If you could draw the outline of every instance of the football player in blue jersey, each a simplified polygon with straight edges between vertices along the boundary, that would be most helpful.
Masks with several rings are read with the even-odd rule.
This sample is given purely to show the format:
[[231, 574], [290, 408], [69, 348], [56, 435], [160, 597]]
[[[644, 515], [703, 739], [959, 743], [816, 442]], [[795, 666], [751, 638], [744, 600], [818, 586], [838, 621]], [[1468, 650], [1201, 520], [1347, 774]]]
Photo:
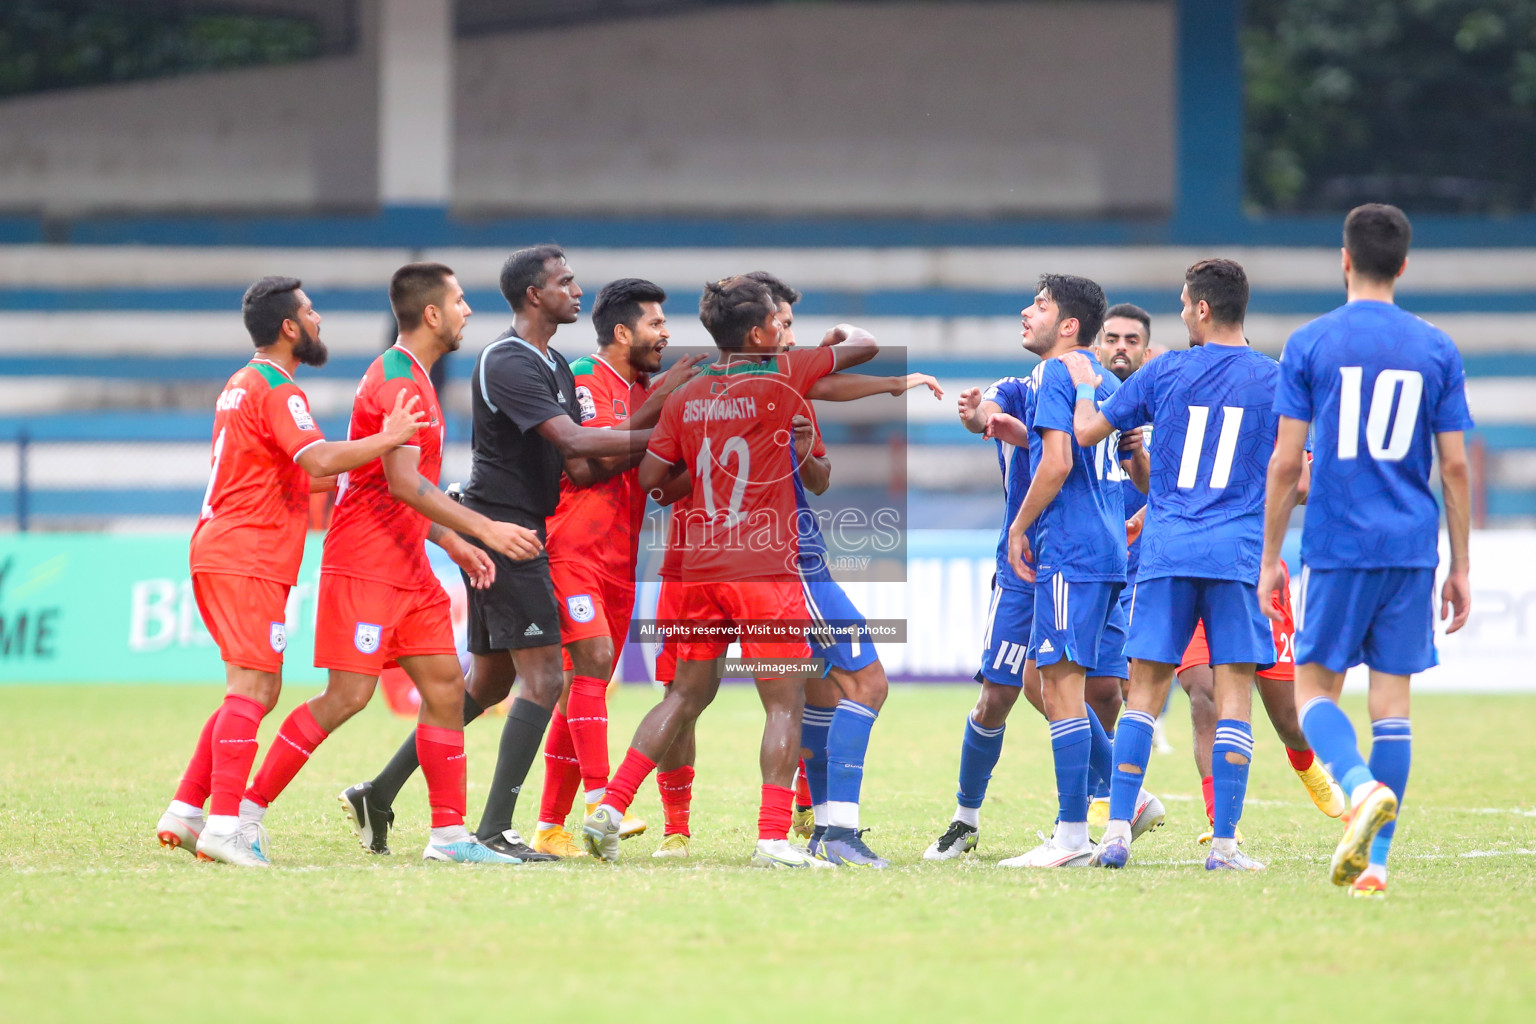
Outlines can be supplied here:
[[1132, 599], [1129, 656], [1134, 660], [1124, 713], [1116, 738], [1109, 824], [1091, 863], [1120, 868], [1129, 861], [1134, 800], [1142, 785], [1152, 746], [1153, 724], [1198, 621], [1204, 621], [1215, 675], [1214, 696], [1218, 718], [1213, 746], [1214, 837], [1206, 868], [1259, 870], [1264, 866], [1239, 850], [1234, 834], [1242, 809], [1253, 746], [1250, 718], [1255, 669], [1274, 665], [1275, 650], [1257, 587], [1262, 546], [1265, 473], [1276, 439], [1276, 417], [1272, 408], [1279, 365], [1249, 347], [1242, 331], [1249, 291], [1246, 274], [1235, 261], [1203, 260], [1186, 270], [1182, 316], [1190, 334], [1191, 350], [1163, 355], [1095, 408], [1096, 368], [1076, 356], [1067, 361], [1079, 391], [1074, 423], [1079, 444], [1095, 443], [1116, 429], [1151, 422], [1156, 439], [1140, 563]]
[[[1033, 304], [1022, 313], [1025, 347], [1043, 359], [1029, 378], [1034, 397], [1027, 422], [1001, 409], [987, 413], [985, 436], [1030, 450], [1031, 479], [1007, 530], [1007, 571], [1034, 590], [1028, 647], [1017, 655], [1022, 663], [1034, 662], [1039, 674], [1042, 710], [1050, 724], [1058, 794], [1058, 820], [1052, 837], [1035, 850], [999, 863], [1010, 868], [1084, 866], [1093, 850], [1087, 831], [1088, 787], [1091, 774], [1107, 775], [1112, 768], [1109, 738], [1084, 698], [1087, 675], [1124, 676], [1124, 651], [1114, 629], [1121, 622], [1118, 595], [1125, 581], [1126, 533], [1118, 474], [1122, 469], [1145, 481], [1146, 459], [1133, 434], [1123, 452], [1118, 437], [1084, 449], [1076, 444], [1071, 433], [1074, 386], [1059, 356], [1079, 351], [1097, 367], [1090, 348], [1102, 326], [1107, 304], [1101, 287], [1088, 279], [1067, 275], [1043, 275]], [[1141, 794], [1139, 823], [1144, 832], [1162, 824], [1162, 805], [1149, 794]], [[1100, 384], [1106, 397], [1115, 385]], [[988, 642], [998, 644], [995, 628]]]
[[[1438, 663], [1434, 642], [1434, 578], [1438, 560], [1439, 508], [1428, 483], [1433, 459], [1438, 457], [1451, 560], [1441, 592], [1440, 613], [1450, 633], [1462, 627], [1469, 613], [1469, 475], [1464, 432], [1472, 427], [1460, 354], [1447, 334], [1395, 305], [1394, 284], [1406, 267], [1412, 228], [1403, 212], [1391, 205], [1371, 204], [1352, 209], [1345, 221], [1342, 263], [1347, 289], [1346, 304], [1294, 331], [1284, 350], [1274, 408], [1280, 419], [1279, 440], [1269, 467], [1261, 589], [1278, 580], [1280, 554], [1310, 426], [1313, 432], [1312, 484], [1302, 538], [1301, 608], [1296, 639], [1296, 699], [1305, 736], [1350, 797], [1344, 834], [1331, 860], [1331, 879], [1360, 896], [1382, 896], [1386, 890], [1386, 861], [1411, 761], [1410, 677]], [[1369, 709], [1373, 740], [1368, 765], [1361, 757], [1352, 725], [1337, 703], [1347, 669], [1363, 663], [1370, 669]]]

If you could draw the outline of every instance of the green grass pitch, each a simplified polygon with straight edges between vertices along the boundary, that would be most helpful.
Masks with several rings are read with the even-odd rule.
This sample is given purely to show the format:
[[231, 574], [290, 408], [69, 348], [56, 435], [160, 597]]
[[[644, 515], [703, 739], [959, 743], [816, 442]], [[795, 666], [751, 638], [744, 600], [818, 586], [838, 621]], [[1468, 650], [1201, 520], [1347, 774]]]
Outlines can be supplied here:
[[[1182, 698], [1172, 706], [1174, 755], [1155, 756], [1148, 782], [1168, 800], [1169, 825], [1140, 842], [1127, 871], [1009, 872], [993, 863], [1032, 845], [1054, 816], [1046, 727], [1021, 703], [983, 815], [981, 852], [960, 864], [923, 864], [919, 857], [952, 810], [961, 721], [975, 694], [971, 686], [897, 688], [874, 733], [864, 795], [871, 844], [896, 862], [892, 871], [762, 872], [745, 867], [755, 824], [760, 707], [749, 688], [728, 687], [701, 722], [692, 861], [653, 862], [661, 821], [653, 782], [636, 804], [654, 831], [624, 844], [621, 864], [578, 863], [505, 869], [422, 864], [426, 809], [419, 780], [402, 793], [392, 858], [365, 856], [346, 827], [334, 794], [377, 768], [406, 730], [378, 701], [328, 742], [268, 817], [275, 870], [243, 873], [158, 847], [151, 832], [218, 691], [210, 687], [0, 687], [0, 1019], [11, 1021], [445, 1021], [458, 1018], [562, 1021], [947, 1020], [1515, 1021], [1536, 1019], [1536, 792], [1529, 738], [1536, 733], [1536, 697], [1421, 696], [1415, 704], [1415, 766], [1385, 902], [1354, 901], [1326, 881], [1326, 861], [1340, 829], [1312, 808], [1270, 731], [1261, 724], [1244, 830], [1266, 873], [1206, 876], [1193, 840], [1203, 823]], [[472, 818], [490, 772], [499, 719], [469, 728]], [[629, 686], [614, 701], [613, 749], [619, 753], [653, 693]], [[517, 825], [530, 832], [542, 773], [537, 766], [520, 805]], [[291, 691], [262, 731], [263, 749], [285, 710], [308, 692]]]

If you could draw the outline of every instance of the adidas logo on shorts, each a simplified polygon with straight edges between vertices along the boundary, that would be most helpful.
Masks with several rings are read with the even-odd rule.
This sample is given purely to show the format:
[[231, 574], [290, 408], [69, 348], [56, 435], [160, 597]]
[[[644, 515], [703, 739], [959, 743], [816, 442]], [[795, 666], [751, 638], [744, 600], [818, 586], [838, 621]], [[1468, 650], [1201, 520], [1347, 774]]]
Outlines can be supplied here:
[[1042, 641], [1039, 650], [1043, 653], [1047, 653], [1051, 652], [1055, 649], [1048, 638]]
[[524, 637], [542, 636], [543, 632], [538, 626], [537, 624], [530, 624], [525, 630], [523, 634]]

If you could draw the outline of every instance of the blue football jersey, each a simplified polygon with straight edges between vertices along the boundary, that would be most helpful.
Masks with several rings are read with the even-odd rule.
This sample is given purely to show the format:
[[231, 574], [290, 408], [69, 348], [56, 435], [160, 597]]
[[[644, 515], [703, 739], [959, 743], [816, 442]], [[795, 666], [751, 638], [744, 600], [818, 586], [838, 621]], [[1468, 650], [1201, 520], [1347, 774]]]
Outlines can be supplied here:
[[1429, 485], [1435, 433], [1469, 430], [1474, 425], [1467, 406], [1463, 362], [1453, 342], [1444, 332], [1389, 302], [1353, 301], [1299, 328], [1288, 340], [1281, 361], [1281, 379], [1273, 407], [1279, 415], [1311, 422], [1313, 440], [1312, 482], [1303, 531], [1302, 558], [1313, 569], [1425, 568], [1437, 566], [1439, 509]]
[[1172, 576], [1257, 582], [1262, 551], [1266, 476], [1279, 418], [1272, 409], [1280, 370], [1276, 361], [1245, 346], [1205, 345], [1159, 357], [1131, 376], [1100, 409], [1111, 424], [1121, 429], [1151, 421], [1158, 444], [1152, 449], [1148, 510], [1138, 570], [1138, 581]]
[[[1080, 448], [1073, 436], [1073, 415], [1077, 391], [1066, 366], [1055, 358], [1042, 362], [1031, 375], [1037, 387], [1030, 436], [1032, 472], [1038, 468], [1042, 450], [1041, 429], [1065, 431], [1073, 452], [1073, 466], [1059, 493], [1037, 519], [1037, 537], [1031, 542], [1036, 554], [1037, 577], [1042, 581], [1058, 573], [1070, 582], [1124, 582], [1127, 558], [1121, 485], [1124, 475], [1118, 459], [1118, 432], [1091, 448]], [[1091, 351], [1081, 349], [1103, 379], [1094, 396], [1101, 403], [1119, 387], [1118, 379], [1103, 369]]]
[[[999, 440], [995, 441], [1005, 494], [1005, 513], [996, 550], [996, 581], [999, 586], [1016, 590], [1032, 590], [1033, 584], [1027, 583], [1015, 574], [1008, 561], [1008, 531], [1029, 488], [1032, 479], [1029, 451]], [[1034, 399], [1034, 382], [1028, 378], [1006, 377], [997, 381], [983, 392], [983, 401], [996, 403], [1002, 412], [1012, 415], [1028, 427], [1032, 418]], [[1032, 528], [1028, 533], [1032, 544], [1037, 532]]]
[[[1124, 518], [1129, 519], [1146, 505], [1148, 500], [1147, 495], [1140, 490], [1117, 462], [1116, 471], [1124, 477], [1121, 486]], [[1142, 538], [1138, 536], [1135, 542], [1129, 545], [1127, 552], [1127, 585], [1134, 583], [1137, 577]], [[1152, 431], [1151, 426], [1143, 423], [1143, 442], [1150, 456], [1150, 450]]]

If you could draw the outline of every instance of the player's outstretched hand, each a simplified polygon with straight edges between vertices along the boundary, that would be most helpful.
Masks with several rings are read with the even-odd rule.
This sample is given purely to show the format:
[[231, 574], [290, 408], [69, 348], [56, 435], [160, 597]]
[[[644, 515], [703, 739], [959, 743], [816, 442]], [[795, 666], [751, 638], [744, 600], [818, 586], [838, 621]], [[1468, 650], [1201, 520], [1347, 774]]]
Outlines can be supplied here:
[[971, 423], [978, 412], [981, 401], [982, 389], [975, 387], [964, 389], [959, 395], [957, 405], [960, 419], [964, 423]]
[[1471, 600], [1469, 576], [1465, 569], [1449, 573], [1442, 587], [1441, 620], [1451, 619], [1446, 632], [1453, 633], [1459, 630], [1466, 622], [1470, 614]]
[[815, 437], [815, 431], [811, 421], [808, 417], [798, 414], [792, 417], [794, 451], [797, 462], [802, 461], [807, 457], [812, 447]]
[[1119, 442], [1119, 452], [1122, 459], [1131, 457], [1144, 447], [1143, 427], [1137, 427], [1121, 432]]
[[1069, 352], [1060, 357], [1070, 374], [1074, 385], [1089, 384], [1097, 388], [1102, 382], [1102, 376], [1094, 373], [1092, 364], [1082, 352]]
[[492, 521], [485, 534], [480, 538], [487, 546], [513, 560], [527, 560], [535, 557], [544, 549], [537, 535], [533, 530], [511, 523]]
[[702, 366], [709, 358], [707, 354], [701, 353], [685, 354], [665, 372], [660, 379], [656, 390], [665, 396], [698, 375]]
[[486, 589], [494, 583], [496, 574], [494, 562], [485, 551], [465, 541], [456, 533], [448, 530], [440, 546], [449, 556], [467, 575], [471, 586], [475, 589]]
[[1010, 414], [998, 412], [988, 416], [983, 433], [986, 438], [992, 440], [999, 440], [1017, 447], [1027, 447], [1029, 443], [1028, 432], [1022, 422]]
[[1269, 619], [1278, 622], [1284, 620], [1280, 602], [1275, 599], [1275, 595], [1284, 584], [1284, 577], [1278, 564], [1262, 564], [1257, 591], [1260, 598], [1261, 609]]
[[839, 323], [827, 331], [820, 343], [820, 347], [835, 345], [846, 342], [851, 342], [863, 344], [873, 343], [875, 339], [871, 333], [864, 329], [851, 324]]
[[380, 432], [395, 445], [405, 444], [412, 438], [419, 428], [428, 424], [429, 418], [428, 414], [419, 408], [421, 400], [420, 395], [412, 395], [407, 402], [405, 390], [397, 393], [394, 405], [383, 421]]
[[[903, 379], [903, 384], [891, 394], [898, 395], [921, 386], [926, 386], [937, 399], [942, 399], [944, 393], [937, 380], [930, 375], [917, 372], [906, 375]], [[979, 400], [979, 389], [970, 389], [977, 392]]]
[[1036, 581], [1036, 573], [1032, 564], [1034, 557], [1026, 532], [1015, 519], [1009, 530], [1008, 558], [1013, 570], [1022, 580], [1032, 583]]

